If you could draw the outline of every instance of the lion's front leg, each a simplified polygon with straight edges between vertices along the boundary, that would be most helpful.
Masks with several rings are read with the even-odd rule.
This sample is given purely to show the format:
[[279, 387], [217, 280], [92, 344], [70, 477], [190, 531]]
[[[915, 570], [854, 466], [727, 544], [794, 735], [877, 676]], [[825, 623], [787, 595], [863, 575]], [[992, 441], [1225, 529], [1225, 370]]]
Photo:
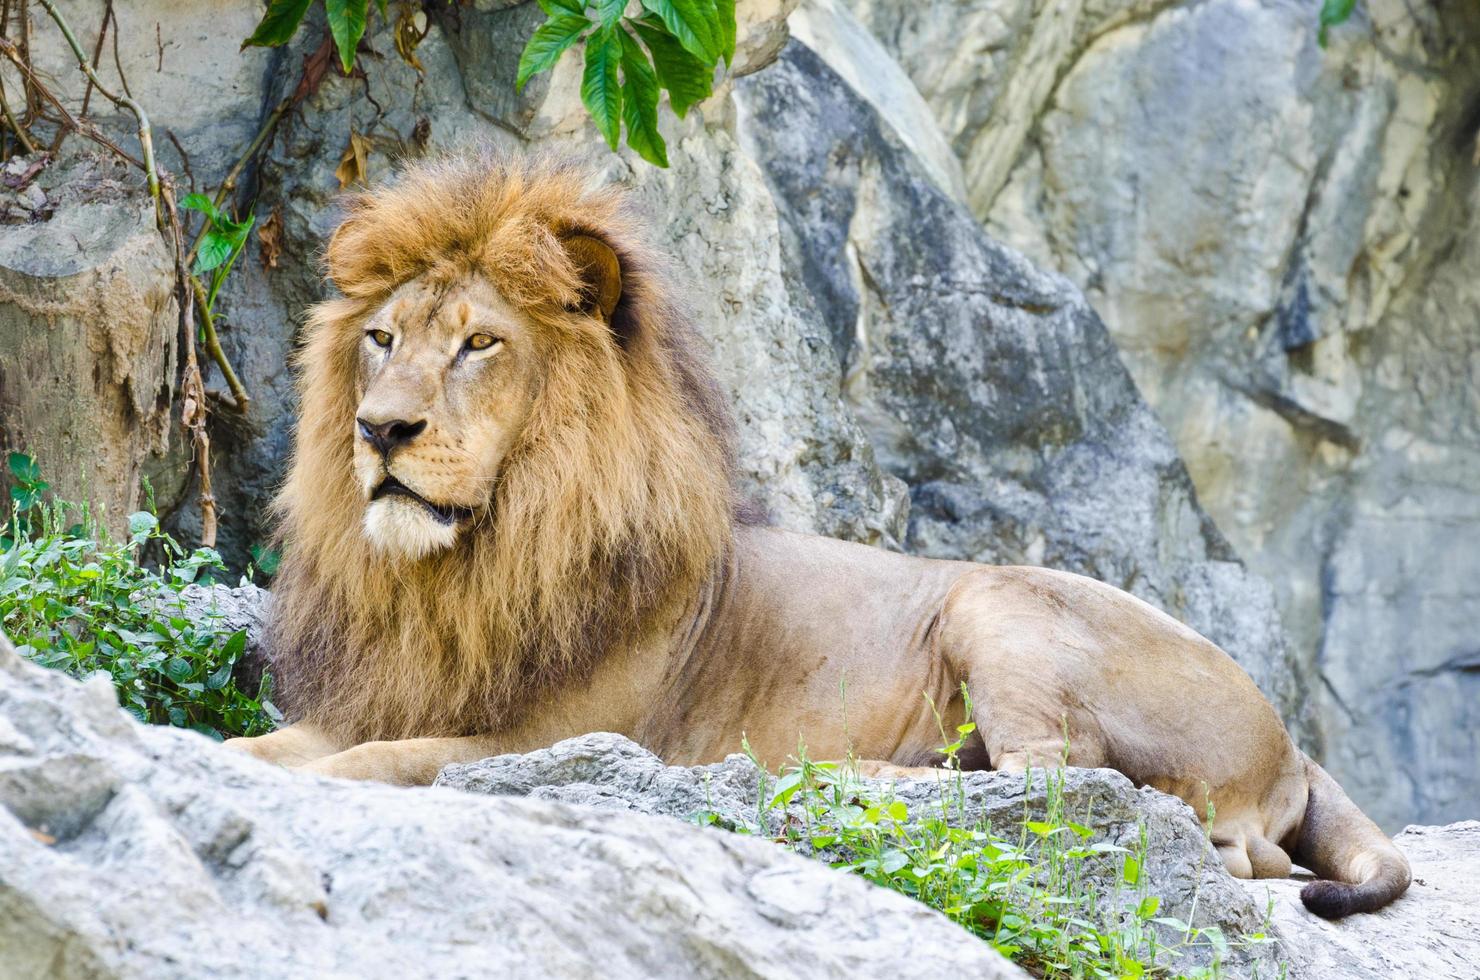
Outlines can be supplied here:
[[299, 722], [262, 736], [233, 738], [225, 741], [226, 747], [255, 757], [264, 761], [290, 767], [296, 767], [339, 752], [344, 748], [343, 743], [329, 737], [321, 730], [305, 722]]
[[332, 777], [383, 782], [406, 786], [431, 785], [443, 766], [454, 763], [476, 761], [508, 750], [488, 737], [473, 736], [456, 738], [419, 738], [364, 743], [298, 766], [299, 770]]

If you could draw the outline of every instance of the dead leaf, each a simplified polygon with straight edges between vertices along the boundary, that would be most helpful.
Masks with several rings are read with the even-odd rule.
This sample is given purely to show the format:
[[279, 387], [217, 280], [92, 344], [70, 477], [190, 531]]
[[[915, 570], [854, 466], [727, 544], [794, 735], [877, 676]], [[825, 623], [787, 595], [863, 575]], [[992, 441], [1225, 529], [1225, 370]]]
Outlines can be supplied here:
[[398, 54], [404, 62], [420, 73], [425, 71], [416, 54], [416, 49], [425, 37], [429, 28], [426, 13], [410, 4], [402, 3], [400, 7], [394, 35], [394, 43]]
[[335, 171], [335, 176], [339, 179], [341, 190], [353, 184], [364, 184], [368, 177], [368, 157], [371, 147], [368, 139], [352, 130], [349, 143], [346, 148]]
[[264, 269], [275, 269], [281, 254], [282, 219], [280, 209], [274, 208], [270, 215], [258, 227], [258, 235], [261, 261]]
[[326, 31], [323, 39], [317, 49], [310, 54], [304, 56], [302, 74], [293, 94], [292, 103], [297, 104], [317, 91], [330, 66], [336, 58], [332, 36]]
[[416, 154], [425, 154], [431, 135], [431, 124], [427, 117], [421, 116], [414, 125], [411, 134], [411, 142]]
[[41, 843], [49, 846], [56, 843], [55, 837], [41, 830], [32, 828], [28, 828], [30, 833], [33, 838]]

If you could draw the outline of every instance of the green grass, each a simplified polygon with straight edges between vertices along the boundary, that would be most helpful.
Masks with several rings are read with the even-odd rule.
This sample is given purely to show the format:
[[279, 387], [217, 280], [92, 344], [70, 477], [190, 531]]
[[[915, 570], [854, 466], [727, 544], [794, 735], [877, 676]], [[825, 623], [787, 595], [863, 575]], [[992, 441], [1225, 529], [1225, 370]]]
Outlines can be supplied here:
[[[246, 634], [225, 630], [216, 618], [189, 619], [181, 592], [191, 583], [208, 584], [225, 570], [220, 557], [210, 549], [185, 550], [160, 528], [154, 513], [140, 512], [128, 517], [129, 539], [114, 543], [85, 507], [48, 500], [47, 487], [31, 457], [12, 452], [7, 460], [11, 483], [8, 522], [0, 528], [0, 626], [26, 658], [81, 678], [102, 671], [111, 677], [121, 705], [141, 721], [191, 728], [216, 738], [269, 732], [279, 716], [270, 699], [270, 678], [264, 676], [258, 691], [246, 692], [237, 687], [232, 671], [245, 650]], [[152, 568], [140, 559], [146, 550], [160, 558]]]
[[[793, 765], [772, 776], [763, 768], [755, 818], [738, 825], [709, 810], [694, 816], [694, 822], [772, 839], [792, 849], [921, 901], [985, 940], [1032, 975], [1045, 978], [1221, 978], [1232, 946], [1270, 942], [1264, 933], [1229, 940], [1216, 926], [1197, 927], [1164, 913], [1144, 873], [1148, 844], [1144, 824], [1137, 845], [1131, 849], [1094, 839], [1095, 830], [1065, 812], [1065, 768], [1029, 771], [1024, 813], [1012, 825], [998, 829], [968, 817], [957, 753], [976, 728], [969, 720], [941, 750], [944, 760], [937, 799], [923, 812], [911, 812], [905, 801], [895, 798], [887, 782], [861, 780], [853, 763], [816, 762], [801, 748]], [[1028, 805], [1034, 783], [1043, 786], [1046, 803], [1035, 812]], [[1196, 919], [1196, 896], [1187, 918]]]

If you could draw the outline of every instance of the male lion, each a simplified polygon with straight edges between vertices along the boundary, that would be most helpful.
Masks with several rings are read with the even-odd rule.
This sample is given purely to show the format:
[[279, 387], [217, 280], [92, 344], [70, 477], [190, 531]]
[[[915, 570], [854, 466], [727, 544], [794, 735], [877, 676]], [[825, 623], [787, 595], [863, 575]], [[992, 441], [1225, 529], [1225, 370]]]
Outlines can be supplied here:
[[[963, 721], [965, 683], [981, 734], [963, 757], [967, 767], [1018, 770], [1057, 759], [1067, 731], [1070, 765], [1106, 766], [1217, 814], [1213, 840], [1233, 875], [1287, 876], [1293, 857], [1321, 874], [1301, 895], [1323, 917], [1375, 909], [1401, 895], [1411, 879], [1407, 861], [1319, 766], [1300, 752], [1249, 677], [1219, 648], [1161, 612], [1110, 585], [1053, 570], [925, 560], [740, 520], [732, 485], [732, 422], [650, 254], [616, 190], [591, 190], [584, 174], [568, 166], [465, 156], [411, 169], [394, 185], [357, 198], [328, 246], [327, 269], [343, 295], [313, 308], [301, 357], [301, 420], [288, 479], [278, 501], [285, 555], [276, 590], [275, 670], [295, 724], [233, 745], [264, 759], [328, 775], [428, 784], [445, 764], [534, 749], [593, 729], [625, 733], [674, 764], [721, 760], [746, 733], [761, 758], [780, 761], [802, 738], [814, 756], [877, 759], [886, 771], [937, 762], [938, 729], [925, 693], [953, 725]], [[838, 690], [847, 679], [847, 725]]]

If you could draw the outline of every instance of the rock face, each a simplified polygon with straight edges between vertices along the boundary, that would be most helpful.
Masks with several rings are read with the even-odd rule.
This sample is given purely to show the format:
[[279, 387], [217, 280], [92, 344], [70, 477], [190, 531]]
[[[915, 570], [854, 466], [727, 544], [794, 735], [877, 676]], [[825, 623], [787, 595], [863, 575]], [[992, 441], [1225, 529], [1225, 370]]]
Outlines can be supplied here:
[[172, 261], [155, 227], [151, 202], [138, 177], [112, 160], [90, 152], [48, 169], [40, 157], [15, 157], [3, 167], [0, 227], [0, 455], [15, 449], [38, 456], [45, 478], [66, 500], [90, 500], [105, 516], [112, 532], [123, 532], [125, 515], [139, 508], [144, 465], [164, 454], [169, 442], [178, 316], [173, 297]]
[[601, 813], [549, 802], [479, 798], [445, 789], [407, 790], [300, 777], [237, 755], [191, 732], [140, 726], [118, 709], [105, 679], [82, 684], [21, 661], [0, 634], [0, 972], [7, 978], [342, 976], [388, 978], [486, 975], [491, 962], [512, 976], [846, 977], [879, 970], [895, 975], [1026, 977], [991, 949], [924, 906], [758, 841], [634, 815]]
[[740, 81], [741, 141], [762, 167], [787, 228], [787, 286], [829, 324], [846, 397], [885, 469], [911, 487], [907, 549], [918, 553], [1002, 564], [1044, 564], [1090, 575], [1129, 590], [1180, 617], [1228, 650], [1300, 729], [1305, 680], [1286, 646], [1269, 587], [1245, 571], [1214, 524], [1201, 512], [1177, 451], [1119, 362], [1111, 337], [1077, 289], [990, 238], [946, 191], [882, 116], [813, 50], [794, 40], [776, 65]]
[[1480, 484], [1480, 347], [1474, 325], [1480, 317], [1480, 243], [1474, 95], [1480, 85], [1480, 16], [1473, 7], [1372, 0], [1320, 50], [1308, 4], [1243, 0], [1056, 4], [1033, 0], [856, 0], [853, 7], [912, 77], [962, 161], [970, 207], [993, 233], [1079, 284], [1107, 324], [1138, 384], [1171, 431], [1205, 506], [1252, 568], [1273, 582], [1306, 672], [1320, 678], [1311, 693], [1326, 736], [1326, 764], [1358, 800], [1386, 825], [1472, 817], [1480, 800], [1480, 718], [1473, 627], [1480, 609], [1480, 510], [1472, 488]]

